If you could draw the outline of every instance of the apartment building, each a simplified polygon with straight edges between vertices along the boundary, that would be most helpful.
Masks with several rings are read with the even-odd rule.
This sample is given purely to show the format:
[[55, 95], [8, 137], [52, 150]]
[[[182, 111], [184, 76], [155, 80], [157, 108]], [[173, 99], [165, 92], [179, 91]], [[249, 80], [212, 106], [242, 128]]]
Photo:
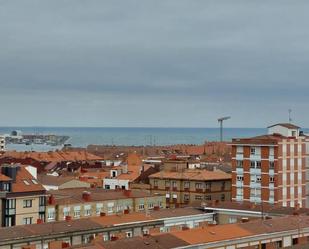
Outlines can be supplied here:
[[210, 171], [206, 170], [186, 170], [182, 172], [171, 172], [163, 171], [150, 175], [149, 177], [151, 193], [155, 193], [164, 194], [166, 197], [166, 205], [169, 207], [173, 207], [185, 204], [200, 203], [215, 200], [225, 201], [231, 199], [231, 175], [219, 170]]
[[268, 127], [268, 134], [250, 138], [232, 139], [232, 200], [242, 202], [265, 203], [287, 207], [308, 207], [309, 200], [306, 201], [306, 177], [309, 179], [306, 173], [306, 155], [308, 148], [306, 144], [307, 137], [302, 134], [299, 127], [288, 123], [283, 123]]
[[4, 152], [6, 148], [5, 145], [5, 137], [2, 135], [0, 135], [0, 152]]
[[148, 212], [151, 210], [165, 209], [166, 205], [166, 200], [164, 195], [155, 195], [144, 191], [134, 190], [106, 190], [98, 188], [96, 189], [86, 189], [88, 188], [80, 189], [75, 188], [73, 189], [66, 189], [50, 191], [46, 210], [46, 221], [48, 222], [59, 221], [67, 219], [78, 219], [90, 217], [104, 216], [134, 212]]
[[0, 167], [0, 185], [1, 219], [0, 217], [1, 225], [6, 227], [18, 225], [31, 224], [45, 221], [45, 196], [46, 192], [42, 185], [38, 183], [36, 179], [28, 172], [25, 166], [17, 165], [4, 165]]

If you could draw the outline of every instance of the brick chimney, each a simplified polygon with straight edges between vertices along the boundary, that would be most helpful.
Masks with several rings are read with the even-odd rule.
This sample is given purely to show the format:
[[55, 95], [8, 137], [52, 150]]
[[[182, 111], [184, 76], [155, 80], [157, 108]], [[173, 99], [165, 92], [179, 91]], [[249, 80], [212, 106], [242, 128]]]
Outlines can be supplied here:
[[43, 220], [41, 219], [37, 219], [37, 224], [43, 224]]
[[48, 204], [53, 205], [55, 205], [56, 204], [55, 197], [51, 194], [48, 199]]
[[84, 200], [88, 202], [91, 201], [91, 193], [87, 191], [84, 191], [82, 194], [83, 201]]
[[65, 220], [67, 221], [71, 221], [72, 219], [72, 217], [70, 216], [65, 216]]

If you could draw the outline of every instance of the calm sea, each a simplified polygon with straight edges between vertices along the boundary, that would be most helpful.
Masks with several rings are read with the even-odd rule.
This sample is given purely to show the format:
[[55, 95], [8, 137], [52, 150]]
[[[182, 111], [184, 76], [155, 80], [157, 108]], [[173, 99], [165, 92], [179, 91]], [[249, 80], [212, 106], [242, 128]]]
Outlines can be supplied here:
[[[206, 141], [218, 141], [220, 134], [219, 128], [107, 128], [67, 127], [0, 127], [0, 134], [8, 134], [13, 130], [20, 130], [25, 134], [48, 134], [65, 135], [70, 136], [70, 140], [67, 142], [77, 147], [85, 147], [90, 144], [127, 145], [159, 145], [182, 144], [200, 144]], [[247, 137], [265, 134], [268, 130], [261, 128], [224, 128], [224, 140], [229, 141], [233, 138], [242, 137]], [[45, 150], [56, 149], [51, 147], [45, 148], [42, 146], [29, 148], [29, 144], [26, 149], [13, 147], [12, 149], [23, 150]], [[309, 131], [309, 129], [304, 129], [305, 133]], [[8, 149], [12, 148], [9, 144]]]

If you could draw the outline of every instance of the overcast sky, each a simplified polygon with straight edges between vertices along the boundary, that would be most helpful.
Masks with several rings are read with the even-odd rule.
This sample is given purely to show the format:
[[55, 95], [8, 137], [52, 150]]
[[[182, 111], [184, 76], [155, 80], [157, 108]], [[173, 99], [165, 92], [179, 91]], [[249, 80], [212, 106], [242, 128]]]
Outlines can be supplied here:
[[309, 91], [309, 0], [248, 1], [226, 0], [161, 0], [147, 1], [115, 0], [111, 1], [99, 0], [26, 0], [0, 0], [0, 126], [138, 126], [189, 127], [217, 127], [217, 117], [231, 115], [232, 119], [225, 123], [230, 127], [264, 127], [275, 122], [288, 121], [288, 108], [294, 109], [292, 115], [295, 123], [303, 127], [309, 127], [308, 103]]

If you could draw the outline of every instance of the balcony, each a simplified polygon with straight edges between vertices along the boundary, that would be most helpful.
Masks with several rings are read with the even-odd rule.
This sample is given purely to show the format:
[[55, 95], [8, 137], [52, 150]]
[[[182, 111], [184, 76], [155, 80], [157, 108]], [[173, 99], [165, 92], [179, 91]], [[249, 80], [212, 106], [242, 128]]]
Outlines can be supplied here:
[[177, 187], [173, 187], [172, 189], [173, 191], [177, 191]]
[[203, 191], [204, 190], [199, 188], [197, 189], [196, 190], [197, 193], [202, 193]]
[[185, 186], [184, 190], [185, 192], [189, 192], [190, 190], [191, 189], [187, 187], [187, 189]]
[[165, 187], [165, 190], [168, 191], [170, 190], [170, 187]]

